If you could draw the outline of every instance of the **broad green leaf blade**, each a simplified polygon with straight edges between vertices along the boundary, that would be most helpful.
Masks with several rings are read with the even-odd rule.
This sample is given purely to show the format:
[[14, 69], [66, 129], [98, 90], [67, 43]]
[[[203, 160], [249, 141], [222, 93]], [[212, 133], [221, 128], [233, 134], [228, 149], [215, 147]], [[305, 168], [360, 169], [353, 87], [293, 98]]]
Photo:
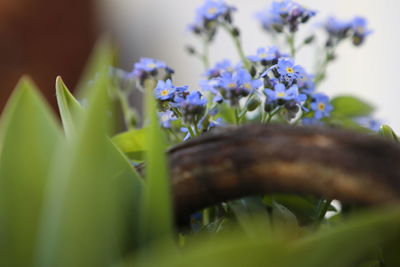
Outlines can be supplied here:
[[[97, 81], [95, 80], [99, 78], [99, 74], [106, 68], [112, 67], [115, 60], [115, 50], [111, 42], [107, 37], [102, 37], [96, 44], [90, 57], [81, 79], [78, 84], [76, 92], [75, 92], [79, 99], [86, 99], [92, 86]], [[107, 74], [110, 72], [108, 68]]]
[[362, 116], [367, 116], [371, 114], [374, 110], [373, 106], [372, 106], [364, 101], [352, 96], [339, 96], [337, 97], [336, 97], [331, 100], [331, 104], [333, 105], [334, 109], [332, 113], [333, 116], [355, 117]]
[[38, 92], [31, 80], [23, 78], [19, 83], [8, 103], [1, 118], [2, 127], [0, 161], [0, 266], [31, 266], [33, 262], [38, 227], [42, 210], [43, 195], [47, 181], [48, 170], [58, 142], [62, 139], [61, 130], [57, 124], [56, 120], [47, 104]]
[[219, 105], [218, 106], [218, 112], [217, 116], [218, 116], [228, 123], [234, 124], [236, 123], [235, 118], [235, 114], [234, 109], [229, 107], [227, 104], [223, 103]]
[[118, 266], [123, 267], [133, 266], [138, 267], [164, 266], [168, 267], [189, 266], [193, 267], [202, 266], [212, 267], [223, 266], [239, 267], [246, 266], [315, 267], [320, 266], [337, 267], [356, 266], [357, 261], [362, 259], [367, 253], [389, 240], [394, 235], [399, 234], [400, 211], [397, 207], [385, 210], [379, 210], [362, 215], [358, 215], [339, 226], [305, 236], [301, 238], [292, 237], [286, 233], [291, 231], [289, 227], [285, 233], [283, 228], [278, 231], [284, 235], [264, 235], [262, 231], [258, 236], [250, 238], [245, 234], [238, 232], [232, 232], [228, 235], [221, 235], [202, 240], [193, 240], [191, 245], [178, 254], [168, 248], [154, 248], [152, 254], [143, 256], [138, 255], [135, 259], [129, 260]]
[[230, 201], [226, 204], [231, 208], [235, 216], [238, 223], [246, 233], [250, 236], [257, 236], [261, 233], [263, 234], [271, 232], [270, 218], [265, 206], [262, 202], [262, 199], [259, 197], [249, 197], [236, 200]]
[[173, 219], [171, 192], [171, 186], [169, 176], [169, 172], [166, 154], [167, 145], [165, 136], [160, 126], [158, 121], [155, 102], [152, 91], [154, 87], [154, 82], [147, 81], [146, 86], [146, 115], [150, 124], [146, 138], [146, 180], [147, 184], [145, 192], [143, 206], [140, 214], [141, 224], [142, 242], [145, 243], [154, 241], [165, 238], [168, 239], [172, 237]]
[[115, 145], [132, 160], [143, 160], [143, 155], [145, 151], [145, 143], [146, 135], [149, 129], [143, 128], [141, 129], [137, 129], [118, 134], [113, 137], [112, 140]]
[[309, 237], [299, 241], [295, 246], [295, 251], [293, 256], [303, 258], [295, 265], [300, 267], [317, 266], [335, 267], [338, 266], [354, 266], [369, 252], [384, 244], [388, 241], [392, 240], [392, 237], [400, 234], [400, 210], [397, 206], [390, 208], [383, 208], [358, 215], [338, 226], [328, 230], [319, 232]]
[[56, 82], [56, 93], [57, 101], [59, 109], [64, 130], [67, 137], [71, 137], [76, 131], [77, 117], [81, 115], [83, 110], [81, 106], [68, 89], [64, 83], [61, 77], [57, 77]]
[[129, 249], [134, 247], [137, 240], [137, 217], [142, 184], [140, 179], [130, 164], [105, 135], [109, 126], [107, 89], [110, 84], [106, 69], [99, 76], [89, 93], [89, 105], [78, 128], [77, 134], [70, 139], [68, 144], [61, 148], [57, 156], [58, 162], [52, 167], [51, 178], [41, 232], [39, 245], [37, 266], [81, 266], [90, 267], [109, 266], [118, 258]]

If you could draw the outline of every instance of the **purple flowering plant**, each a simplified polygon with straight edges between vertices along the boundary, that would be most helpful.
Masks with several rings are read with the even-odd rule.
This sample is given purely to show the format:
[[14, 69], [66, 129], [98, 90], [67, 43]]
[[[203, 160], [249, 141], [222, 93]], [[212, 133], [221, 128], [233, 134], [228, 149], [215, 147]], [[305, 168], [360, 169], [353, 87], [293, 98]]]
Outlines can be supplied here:
[[[317, 20], [318, 12], [292, 0], [276, 1], [255, 15], [267, 35], [271, 35], [273, 40], [280, 40], [275, 43], [261, 43], [256, 51], [244, 52], [240, 31], [234, 23], [234, 13], [237, 9], [223, 0], [206, 0], [196, 11], [194, 23], [190, 24], [189, 30], [201, 40], [201, 49], [197, 49], [192, 46], [188, 46], [189, 53], [200, 60], [204, 68], [196, 88], [175, 84], [172, 68], [165, 63], [154, 59], [144, 58], [134, 64], [134, 68], [128, 76], [137, 80], [137, 86], [145, 92], [146, 81], [152, 81], [155, 86], [150, 88], [157, 105], [159, 122], [167, 137], [171, 146], [202, 135], [215, 129], [231, 125], [279, 123], [306, 127], [310, 125], [322, 127], [335, 127], [348, 128], [372, 134], [376, 134], [380, 127], [379, 121], [372, 117], [373, 109], [371, 105], [353, 96], [339, 96], [332, 98], [319, 90], [327, 75], [329, 65], [338, 58], [337, 54], [340, 43], [348, 41], [357, 47], [364, 44], [371, 33], [366, 20], [358, 16], [350, 20], [342, 20], [332, 17], [320, 21], [318, 29], [313, 28], [314, 31], [320, 31], [324, 34], [313, 34], [304, 38], [299, 33], [310, 24], [309, 20]], [[226, 31], [230, 36], [239, 58], [239, 63], [227, 58], [220, 61], [213, 61], [209, 56], [209, 52], [219, 31]], [[191, 224], [199, 231], [198, 224], [207, 227], [228, 215], [231, 210], [230, 203], [211, 208], [214, 218], [210, 219], [210, 209], [198, 214], [192, 218], [196, 223]], [[319, 42], [324, 49], [315, 53], [321, 58], [317, 63], [316, 71], [309, 70], [296, 59], [304, 47], [312, 48], [312, 42]], [[316, 212], [310, 220], [323, 220], [328, 209], [334, 210], [328, 199], [315, 200], [311, 203], [316, 205]]]
[[[205, 0], [203, 4], [195, 10], [195, 22], [189, 25], [189, 30], [201, 40], [202, 49], [195, 49], [193, 45], [188, 48], [189, 53], [200, 59], [204, 67], [204, 71], [196, 89], [174, 84], [173, 71], [165, 62], [149, 58], [142, 58], [134, 66], [133, 71], [124, 76], [136, 79], [138, 88], [143, 88], [146, 80], [152, 80], [156, 82], [153, 94], [160, 110], [161, 125], [167, 132], [172, 143], [180, 142], [184, 136], [180, 129], [185, 128], [191, 138], [209, 131], [217, 125], [212, 123], [218, 120], [225, 124], [267, 123], [271, 122], [298, 125], [321, 125], [354, 128], [365, 131], [376, 131], [377, 127], [370, 127], [365, 123], [358, 123], [360, 117], [371, 117], [372, 108], [366, 103], [353, 97], [346, 97], [347, 106], [357, 103], [361, 107], [358, 112], [346, 113], [347, 107], [341, 104], [341, 97], [331, 99], [318, 89], [326, 77], [329, 65], [337, 58], [337, 51], [340, 44], [348, 40], [356, 46], [362, 45], [371, 33], [365, 18], [357, 16], [349, 20], [340, 20], [334, 17], [329, 17], [318, 24], [325, 37], [321, 40], [316, 40], [316, 33], [301, 40], [299, 32], [309, 25], [309, 21], [317, 19], [318, 12], [292, 0], [274, 1], [266, 8], [257, 13], [256, 17], [267, 34], [281, 40], [274, 44], [261, 43], [259, 48], [254, 52], [246, 53], [243, 49], [240, 31], [234, 22], [235, 7], [222, 0]], [[228, 58], [214, 62], [209, 58], [209, 50], [219, 31], [225, 31], [231, 36], [233, 45], [237, 51], [240, 61], [236, 62]], [[316, 71], [312, 72], [297, 62], [296, 57], [303, 47], [308, 46], [317, 41], [321, 42], [324, 48]], [[126, 126], [132, 129], [132, 124]]]

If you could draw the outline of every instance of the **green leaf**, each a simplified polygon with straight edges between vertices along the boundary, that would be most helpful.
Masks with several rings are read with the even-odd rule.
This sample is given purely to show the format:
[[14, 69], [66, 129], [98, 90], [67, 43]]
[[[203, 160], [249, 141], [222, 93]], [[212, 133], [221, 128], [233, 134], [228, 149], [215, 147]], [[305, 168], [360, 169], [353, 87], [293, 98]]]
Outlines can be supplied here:
[[146, 188], [142, 209], [140, 214], [142, 241], [144, 243], [148, 243], [162, 239], [168, 240], [172, 238], [173, 220], [171, 188], [168, 164], [166, 154], [167, 145], [165, 135], [161, 128], [157, 117], [156, 104], [152, 93], [155, 83], [148, 80], [145, 85], [146, 94], [146, 109], [147, 121], [150, 123], [146, 137]]
[[[112, 67], [116, 57], [116, 53], [114, 48], [111, 42], [107, 37], [104, 37], [98, 41], [91, 55], [87, 65], [83, 73], [82, 77], [77, 86], [76, 95], [79, 96], [79, 99], [86, 99], [93, 86], [91, 85], [101, 76], [99, 75], [102, 71], [102, 69], [107, 68], [107, 76], [109, 70], [108, 68]], [[112, 88], [111, 84], [107, 89]]]
[[142, 182], [130, 164], [111, 142], [106, 135], [109, 126], [107, 89], [109, 84], [108, 68], [104, 67], [88, 92], [89, 105], [77, 127], [77, 133], [64, 146], [60, 147], [50, 174], [51, 179], [46, 200], [46, 206], [40, 235], [37, 266], [83, 266], [87, 267], [108, 266], [138, 244], [138, 230], [137, 223], [142, 189]]
[[306, 238], [299, 240], [295, 245], [295, 249], [293, 257], [301, 257], [301, 260], [295, 265], [300, 267], [317, 266], [325, 266], [329, 267], [344, 266], [353, 266], [362, 260], [365, 255], [378, 246], [384, 244], [400, 233], [400, 209], [397, 207], [391, 207], [367, 212], [357, 215], [338, 226], [330, 229], [318, 232]]
[[228, 235], [220, 235], [210, 239], [199, 240], [178, 254], [174, 251], [164, 247], [155, 247], [150, 254], [147, 250], [145, 255], [136, 255], [135, 259], [131, 259], [118, 266], [122, 267], [135, 266], [144, 266], [148, 267], [157, 266], [175, 267], [180, 266], [206, 266], [210, 267], [225, 266], [271, 266], [290, 267], [294, 266], [305, 267], [319, 266], [336, 267], [356, 266], [365, 255], [390, 239], [394, 234], [399, 233], [400, 212], [398, 208], [378, 210], [355, 216], [339, 226], [307, 235], [301, 238], [290, 237], [282, 231], [283, 235], [266, 235], [261, 232], [258, 236], [251, 237], [239, 232], [232, 232]]
[[342, 128], [356, 131], [362, 133], [373, 133], [373, 131], [371, 129], [361, 126], [351, 118], [350, 117], [338, 116], [336, 115], [338, 114], [333, 114], [332, 117], [326, 119], [326, 120], [330, 125], [338, 127], [338, 126]]
[[267, 232], [271, 231], [271, 228], [269, 215], [263, 203], [261, 198], [257, 197], [248, 197], [237, 200], [229, 201], [228, 205], [232, 210], [239, 224], [243, 229], [249, 236], [256, 236], [260, 234], [260, 232]]
[[149, 129], [143, 128], [141, 129], [137, 129], [118, 134], [113, 137], [112, 140], [115, 145], [132, 160], [143, 160], [143, 155], [145, 151], [145, 145], [146, 135]]
[[64, 130], [67, 137], [71, 137], [76, 131], [77, 118], [75, 117], [82, 115], [83, 109], [79, 103], [70, 92], [64, 83], [61, 77], [57, 77], [56, 82], [56, 93], [57, 101], [59, 109]]
[[230, 107], [225, 103], [223, 103], [218, 105], [218, 112], [217, 116], [221, 117], [224, 121], [231, 124], [235, 124], [236, 123], [234, 109]]
[[399, 139], [397, 135], [390, 126], [386, 125], [382, 125], [379, 130], [379, 135], [394, 141], [397, 142], [399, 142]]
[[[318, 201], [315, 197], [307, 196], [309, 197], [291, 194], [271, 194], [273, 195], [268, 195], [264, 197], [264, 202], [272, 207], [273, 201], [277, 202], [290, 210], [294, 214], [301, 225], [309, 224], [314, 221], [315, 211]], [[331, 204], [327, 211], [337, 211]]]
[[298, 226], [298, 222], [296, 217], [289, 209], [273, 200], [272, 207], [273, 207], [272, 214], [274, 225], [287, 225], [294, 228], [294, 227]]
[[333, 116], [355, 117], [362, 116], [367, 116], [371, 114], [374, 110], [373, 106], [372, 106], [364, 101], [352, 96], [339, 96], [337, 97], [336, 97], [331, 100], [331, 104], [333, 105], [334, 109], [332, 113]]
[[24, 77], [20, 82], [9, 100], [1, 118], [2, 131], [0, 144], [0, 228], [0, 266], [32, 266], [43, 200], [43, 194], [46, 187], [48, 170], [58, 143], [62, 137], [62, 132], [50, 109], [30, 79]]

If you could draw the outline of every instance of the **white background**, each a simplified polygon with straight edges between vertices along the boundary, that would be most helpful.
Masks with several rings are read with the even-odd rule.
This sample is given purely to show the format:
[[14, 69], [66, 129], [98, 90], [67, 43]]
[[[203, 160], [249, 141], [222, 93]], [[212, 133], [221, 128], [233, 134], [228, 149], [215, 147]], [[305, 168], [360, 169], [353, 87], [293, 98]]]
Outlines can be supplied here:
[[[350, 18], [356, 15], [367, 16], [370, 26], [375, 31], [361, 48], [355, 48], [348, 43], [342, 45], [339, 49], [339, 58], [329, 69], [329, 77], [319, 90], [333, 96], [340, 94], [351, 94], [356, 95], [375, 105], [377, 109], [376, 116], [386, 123], [391, 125], [400, 133], [400, 100], [399, 96], [400, 62], [400, 41], [399, 20], [400, 0], [338, 0], [332, 1], [318, 0], [301, 0], [300, 3], [319, 12], [317, 16], [307, 24], [303, 31], [303, 35], [309, 33], [328, 15], [335, 15], [340, 18]], [[99, 7], [103, 27], [115, 37], [121, 47], [121, 64], [126, 70], [131, 69], [133, 62], [142, 56], [151, 57], [166, 61], [176, 71], [175, 84], [180, 85], [189, 85], [196, 89], [198, 81], [203, 70], [201, 63], [195, 58], [188, 55], [184, 52], [184, 46], [189, 43], [200, 45], [187, 30], [186, 26], [193, 20], [196, 7], [202, 4], [203, 0], [101, 0]], [[244, 49], [247, 54], [253, 54], [258, 47], [272, 45], [254, 17], [255, 12], [269, 5], [272, 1], [250, 0], [227, 0], [239, 10], [234, 15], [235, 23], [241, 30]], [[224, 58], [238, 59], [236, 52], [227, 35], [221, 32], [211, 50], [211, 56], [214, 62]], [[309, 71], [313, 70], [312, 60], [315, 54], [312, 49], [305, 50], [297, 59], [297, 63], [306, 66]]]

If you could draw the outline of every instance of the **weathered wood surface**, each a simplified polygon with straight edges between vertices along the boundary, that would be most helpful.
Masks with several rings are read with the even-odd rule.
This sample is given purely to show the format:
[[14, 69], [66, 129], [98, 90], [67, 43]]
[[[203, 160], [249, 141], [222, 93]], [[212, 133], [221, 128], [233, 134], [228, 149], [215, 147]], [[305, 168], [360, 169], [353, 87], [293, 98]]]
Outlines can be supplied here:
[[172, 148], [169, 153], [175, 211], [178, 218], [213, 204], [247, 195], [275, 192], [291, 192], [312, 194], [354, 203], [374, 204], [398, 201], [400, 197], [400, 145], [377, 137], [334, 129], [309, 127], [297, 127], [281, 125], [249, 125], [245, 126], [225, 128], [185, 142]]

